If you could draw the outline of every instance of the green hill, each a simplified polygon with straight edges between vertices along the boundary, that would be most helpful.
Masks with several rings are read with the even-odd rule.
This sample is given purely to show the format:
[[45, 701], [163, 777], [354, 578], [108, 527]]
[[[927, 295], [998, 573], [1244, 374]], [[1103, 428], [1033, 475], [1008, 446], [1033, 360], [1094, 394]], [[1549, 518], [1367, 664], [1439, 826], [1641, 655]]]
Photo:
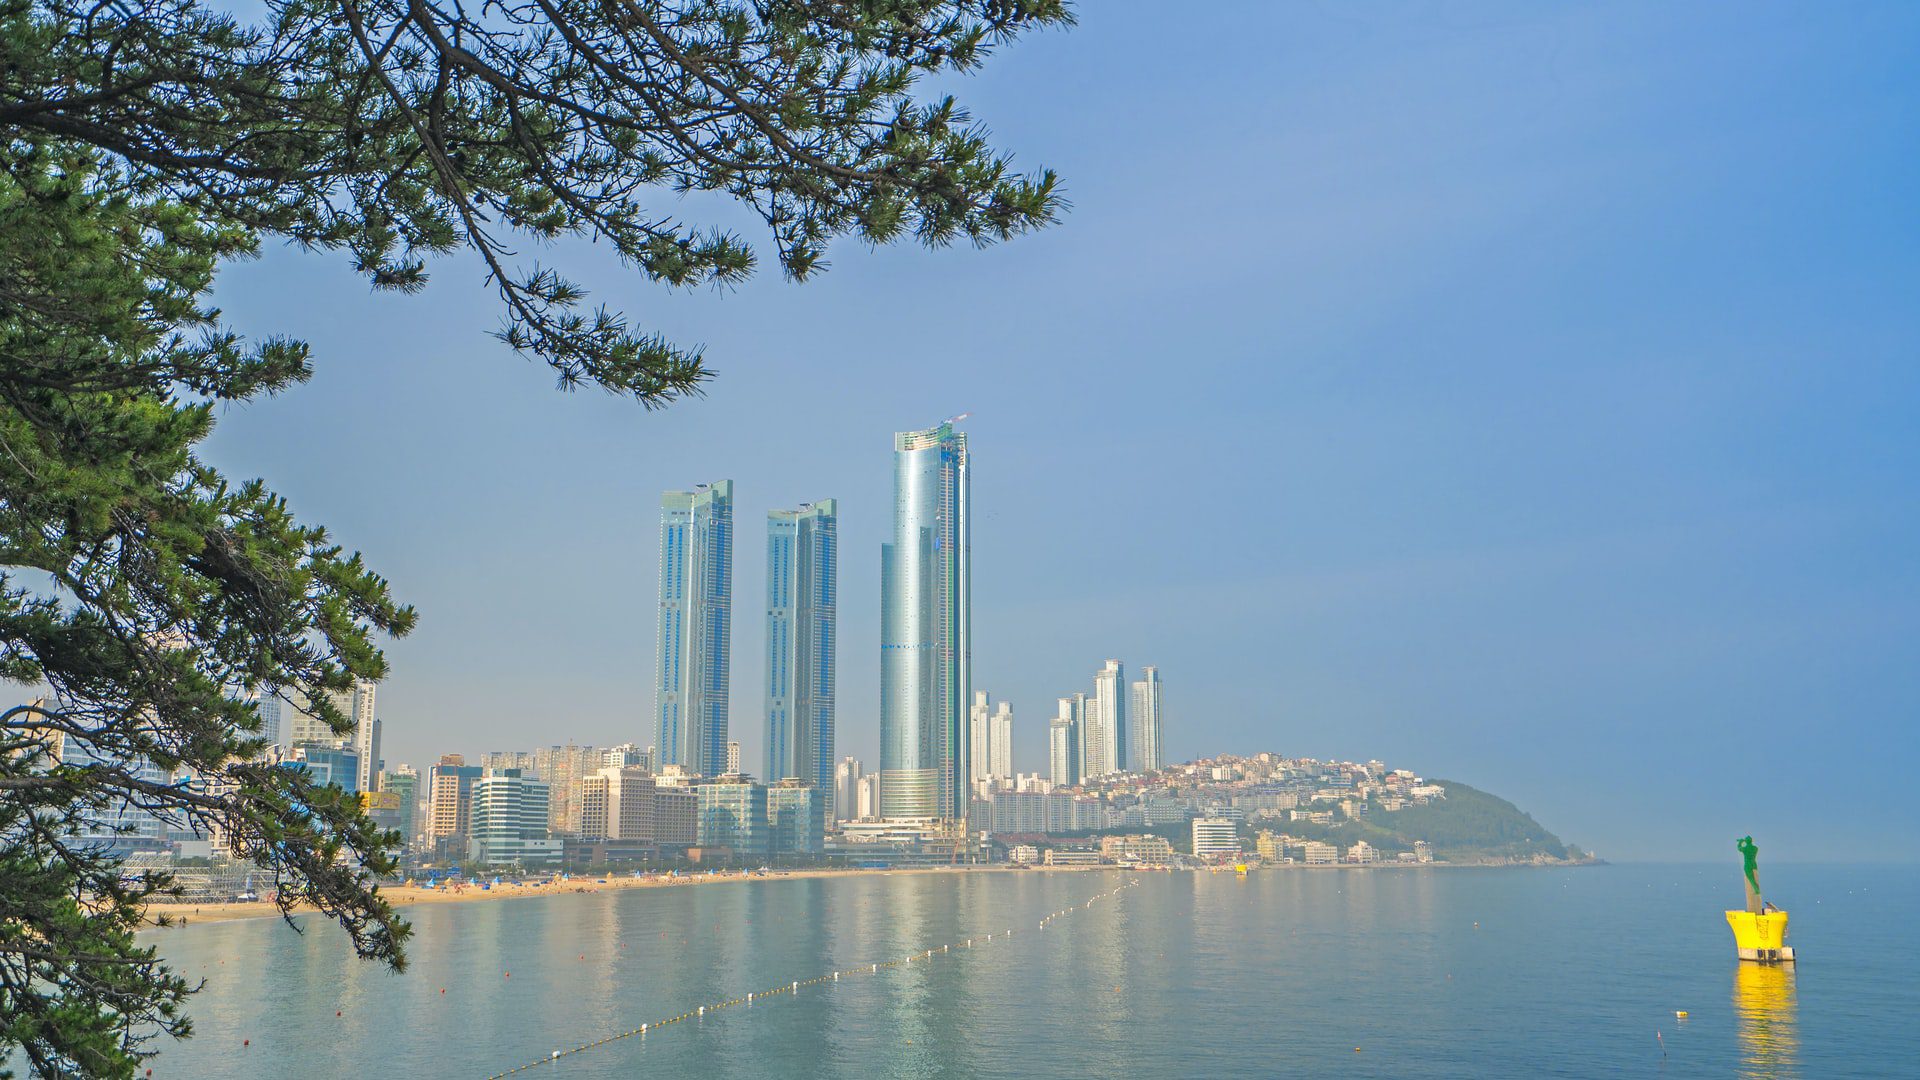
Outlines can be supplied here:
[[1390, 826], [1392, 832], [1411, 839], [1424, 839], [1433, 845], [1439, 858], [1530, 858], [1539, 855], [1557, 858], [1580, 858], [1582, 853], [1567, 846], [1553, 833], [1509, 801], [1459, 782], [1437, 779], [1430, 782], [1446, 787], [1446, 797], [1424, 806], [1410, 806], [1391, 814], [1371, 812], [1368, 819]]
[[1414, 842], [1423, 839], [1432, 845], [1437, 859], [1453, 862], [1497, 860], [1580, 859], [1584, 854], [1562, 842], [1557, 836], [1511, 802], [1457, 781], [1435, 779], [1428, 781], [1445, 787], [1446, 797], [1423, 806], [1408, 806], [1390, 813], [1372, 802], [1365, 817], [1328, 826], [1299, 822], [1271, 825], [1272, 830], [1346, 846], [1363, 839], [1388, 855], [1411, 849]]

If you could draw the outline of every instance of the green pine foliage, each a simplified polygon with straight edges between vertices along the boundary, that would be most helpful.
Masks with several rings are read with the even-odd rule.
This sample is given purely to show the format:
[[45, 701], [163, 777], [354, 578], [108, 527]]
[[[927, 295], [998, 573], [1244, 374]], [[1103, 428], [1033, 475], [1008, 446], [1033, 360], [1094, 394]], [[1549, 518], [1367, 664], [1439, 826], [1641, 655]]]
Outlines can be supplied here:
[[264, 871], [284, 908], [304, 902], [345, 927], [359, 955], [401, 967], [409, 929], [378, 892], [400, 838], [375, 828], [348, 793], [265, 761], [253, 693], [308, 707], [343, 735], [351, 724], [326, 694], [387, 673], [378, 641], [410, 631], [416, 618], [377, 574], [259, 481], [231, 482], [196, 456], [221, 404], [291, 390], [310, 376], [309, 350], [296, 340], [241, 340], [206, 300], [216, 270], [274, 239], [347, 255], [376, 289], [420, 290], [432, 256], [463, 252], [485, 265], [500, 302], [500, 339], [554, 369], [563, 387], [591, 384], [654, 408], [698, 392], [709, 374], [700, 353], [640, 329], [516, 249], [568, 236], [597, 238], [646, 279], [674, 286], [740, 281], [759, 260], [748, 238], [676, 218], [682, 193], [736, 200], [759, 217], [780, 270], [798, 280], [822, 270], [831, 240], [993, 243], [1050, 223], [1065, 205], [1050, 171], [1018, 172], [953, 99], [915, 97], [921, 78], [973, 69], [1018, 33], [1072, 21], [1064, 0], [508, 0], [483, 6], [388, 0], [269, 0], [256, 18], [196, 0], [0, 0], [0, 678], [34, 700], [0, 714], [0, 1052], [49, 1077], [133, 1077], [163, 1037], [187, 1035], [190, 986], [133, 937], [151, 902], [173, 890], [165, 876], [134, 877], [86, 834], [129, 810], [211, 834]]

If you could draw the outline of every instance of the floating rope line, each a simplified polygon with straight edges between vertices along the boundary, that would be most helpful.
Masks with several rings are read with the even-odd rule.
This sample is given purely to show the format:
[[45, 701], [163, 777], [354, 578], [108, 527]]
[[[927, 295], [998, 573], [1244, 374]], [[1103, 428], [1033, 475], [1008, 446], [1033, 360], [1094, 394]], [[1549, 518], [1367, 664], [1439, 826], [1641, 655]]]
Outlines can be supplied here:
[[[916, 955], [910, 954], [902, 959], [870, 963], [865, 970], [857, 966], [804, 980], [793, 981], [767, 990], [750, 992], [744, 996], [716, 1003], [696, 1006], [693, 1010], [652, 1022], [568, 1049], [554, 1050], [549, 1056], [490, 1076], [487, 1080], [500, 1080], [580, 1053], [686, 1021], [700, 1019], [714, 1011], [752, 1003], [757, 1000], [782, 994], [795, 995], [804, 987], [839, 981], [843, 975], [876, 974], [884, 970], [911, 964]], [[1086, 901], [1085, 908], [1090, 910], [1095, 900], [1106, 899], [1138, 884], [1138, 879], [1131, 879], [1116, 888]], [[1038, 929], [1045, 930], [1049, 923], [1073, 913], [1077, 908], [1072, 905], [1041, 918]], [[950, 945], [943, 945], [918, 954], [924, 960], [949, 952]], [[963, 947], [973, 947], [975, 939], [969, 938], [959, 943]], [[1009, 937], [1015, 932], [1010, 927], [997, 936]], [[984, 940], [990, 942], [996, 935], [989, 933]]]

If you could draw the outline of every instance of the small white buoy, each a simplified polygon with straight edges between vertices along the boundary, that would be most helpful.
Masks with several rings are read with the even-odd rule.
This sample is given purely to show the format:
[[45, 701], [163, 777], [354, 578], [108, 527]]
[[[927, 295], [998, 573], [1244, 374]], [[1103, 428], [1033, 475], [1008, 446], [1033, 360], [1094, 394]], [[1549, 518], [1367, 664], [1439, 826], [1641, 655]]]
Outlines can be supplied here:
[[697, 1016], [704, 1016], [705, 1009], [704, 1005], [698, 1007], [697, 1012]]
[[640, 1026], [639, 1030], [643, 1035], [647, 1032], [649, 1025], [644, 1023]]
[[799, 984], [798, 981], [794, 981], [791, 985], [790, 989], [796, 992]]
[[561, 1055], [561, 1051], [557, 1050], [553, 1050], [550, 1056], [550, 1059], [558, 1059]]

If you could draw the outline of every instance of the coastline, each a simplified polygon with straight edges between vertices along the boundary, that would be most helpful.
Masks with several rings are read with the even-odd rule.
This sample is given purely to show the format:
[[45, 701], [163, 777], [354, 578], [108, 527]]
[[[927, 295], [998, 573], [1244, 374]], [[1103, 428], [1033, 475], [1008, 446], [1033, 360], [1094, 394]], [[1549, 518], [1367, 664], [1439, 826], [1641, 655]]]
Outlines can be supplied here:
[[[815, 878], [966, 873], [1072, 873], [1136, 871], [1140, 868], [1113, 865], [1033, 866], [1023, 869], [1006, 864], [880, 868], [808, 868], [761, 873], [740, 871], [636, 878], [617, 874], [602, 878], [584, 876], [544, 885], [503, 884], [486, 889], [470, 886], [460, 889], [399, 885], [380, 887], [380, 895], [396, 907], [534, 899], [624, 890]], [[281, 911], [270, 901], [152, 905], [142, 929], [150, 930], [205, 923], [278, 917]], [[1515, 868], [1566, 868], [1606, 864], [1604, 860], [1548, 862], [1446, 862], [1414, 865], [1397, 863], [1313, 865], [1299, 864], [1272, 865], [1250, 864], [1248, 872], [1299, 871], [1452, 870]], [[1149, 872], [1233, 873], [1231, 866], [1206, 870], [1176, 869]], [[294, 908], [293, 915], [313, 913], [313, 908], [303, 905]], [[165, 928], [153, 920], [159, 916], [170, 920]]]
[[[430, 904], [453, 904], [545, 898], [624, 890], [815, 878], [964, 873], [1024, 873], [1004, 864], [890, 868], [812, 868], [752, 873], [738, 871], [713, 874], [683, 874], [675, 877], [583, 876], [543, 885], [518, 885], [505, 883], [485, 889], [471, 885], [460, 890], [400, 885], [380, 887], [379, 894], [396, 908]], [[274, 903], [264, 900], [254, 902], [150, 905], [143, 929], [152, 930], [203, 923], [278, 917], [281, 913]], [[1051, 872], [1097, 872], [1124, 869], [1116, 866], [1032, 867]], [[302, 904], [293, 908], [293, 915], [312, 914], [315, 909]], [[159, 916], [171, 920], [165, 928], [153, 920]]]

